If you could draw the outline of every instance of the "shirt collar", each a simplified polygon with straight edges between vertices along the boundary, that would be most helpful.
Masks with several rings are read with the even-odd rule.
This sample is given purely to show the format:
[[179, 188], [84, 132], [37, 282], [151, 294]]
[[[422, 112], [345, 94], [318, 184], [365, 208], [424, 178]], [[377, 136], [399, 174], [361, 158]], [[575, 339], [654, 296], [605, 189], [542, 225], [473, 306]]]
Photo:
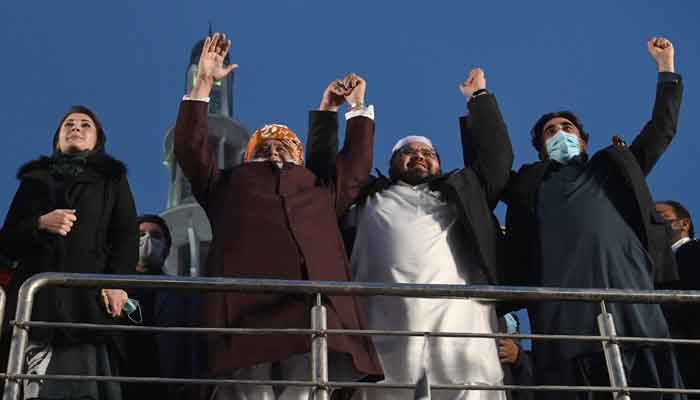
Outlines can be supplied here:
[[420, 190], [425, 191], [429, 189], [429, 184], [428, 182], [424, 182], [417, 185], [412, 185], [401, 180], [397, 180], [399, 181], [396, 181], [396, 184], [401, 186], [413, 188], [414, 190], [418, 191]]
[[690, 237], [684, 237], [676, 241], [672, 246], [672, 250], [674, 253], [682, 246], [686, 243], [692, 240], [691, 239]]

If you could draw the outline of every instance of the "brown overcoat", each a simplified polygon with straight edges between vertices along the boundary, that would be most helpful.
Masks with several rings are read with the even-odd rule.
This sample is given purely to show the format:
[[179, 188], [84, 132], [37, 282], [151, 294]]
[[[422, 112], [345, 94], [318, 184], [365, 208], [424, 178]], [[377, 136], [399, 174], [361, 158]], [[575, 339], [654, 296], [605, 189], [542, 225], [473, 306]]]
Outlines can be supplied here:
[[[213, 233], [204, 275], [214, 277], [263, 278], [351, 281], [350, 270], [336, 218], [355, 200], [371, 169], [374, 124], [370, 118], [356, 117], [347, 121], [345, 146], [338, 156], [335, 177], [329, 180], [319, 179], [308, 169], [287, 162], [280, 168], [270, 162], [248, 162], [223, 171], [218, 169], [216, 160], [207, 143], [208, 131], [207, 103], [195, 101], [182, 101], [175, 129], [175, 154], [184, 173], [191, 183], [193, 193], [208, 215]], [[303, 295], [271, 294], [209, 293], [202, 297], [202, 325], [213, 327], [279, 328], [309, 328], [311, 299]], [[208, 375], [214, 377], [230, 377], [234, 370], [263, 362], [282, 360], [294, 354], [310, 352], [310, 337], [303, 335], [211, 335], [208, 339]], [[329, 351], [350, 353], [357, 369], [371, 375], [381, 375], [381, 367], [371, 342], [367, 337], [329, 335]], [[360, 329], [366, 327], [364, 315], [356, 298], [345, 296], [330, 296], [328, 307], [328, 329]], [[330, 112], [314, 112], [314, 116], [328, 121], [320, 126], [335, 128], [337, 115]]]

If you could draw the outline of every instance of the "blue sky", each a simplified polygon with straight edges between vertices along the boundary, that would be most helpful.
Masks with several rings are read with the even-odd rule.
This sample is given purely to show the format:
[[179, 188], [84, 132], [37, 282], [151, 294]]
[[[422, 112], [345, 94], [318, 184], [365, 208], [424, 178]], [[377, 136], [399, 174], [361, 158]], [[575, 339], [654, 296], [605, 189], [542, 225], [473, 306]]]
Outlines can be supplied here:
[[139, 212], [160, 212], [166, 204], [167, 172], [162, 163], [163, 133], [175, 120], [191, 46], [206, 34], [209, 21], [233, 38], [232, 59], [241, 66], [236, 73], [235, 114], [250, 130], [267, 122], [283, 122], [306, 138], [307, 110], [317, 106], [326, 83], [353, 70], [368, 80], [367, 100], [376, 106], [375, 166], [385, 170], [390, 148], [398, 138], [411, 132], [431, 136], [440, 148], [444, 169], [458, 168], [461, 159], [457, 118], [466, 108], [457, 86], [472, 67], [479, 66], [485, 70], [489, 89], [497, 95], [510, 130], [516, 156], [515, 167], [536, 159], [527, 134], [533, 122], [544, 112], [566, 108], [578, 111], [592, 137], [590, 146], [594, 151], [608, 144], [612, 133], [620, 133], [629, 143], [650, 116], [656, 80], [654, 63], [644, 45], [651, 35], [665, 34], [675, 45], [677, 70], [684, 76], [686, 89], [677, 138], [648, 179], [653, 192], [658, 199], [678, 199], [700, 215], [700, 190], [696, 184], [700, 155], [700, 141], [696, 128], [700, 103], [694, 71], [700, 71], [700, 3], [675, 1], [504, 2], [330, 1], [124, 1], [112, 2], [65, 1], [57, 2], [0, 2], [0, 46], [2, 53], [3, 94], [0, 98], [1, 147], [0, 216], [4, 216], [17, 185], [15, 174], [20, 164], [50, 151], [51, 137], [61, 115], [73, 104], [86, 104], [98, 113], [108, 133], [108, 151], [127, 163]]

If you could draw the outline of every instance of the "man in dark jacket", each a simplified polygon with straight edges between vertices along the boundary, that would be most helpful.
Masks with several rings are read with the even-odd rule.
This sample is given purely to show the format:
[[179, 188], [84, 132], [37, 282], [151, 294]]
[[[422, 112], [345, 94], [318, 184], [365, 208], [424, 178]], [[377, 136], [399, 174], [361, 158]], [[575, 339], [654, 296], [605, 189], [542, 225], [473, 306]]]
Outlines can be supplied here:
[[[674, 51], [671, 43], [663, 38], [653, 38], [647, 43], [648, 50], [656, 62], [659, 70], [656, 100], [651, 120], [628, 148], [620, 140], [589, 158], [587, 152], [588, 135], [577, 117], [571, 112], [549, 113], [538, 120], [531, 133], [533, 144], [540, 156], [540, 162], [523, 166], [511, 179], [506, 197], [508, 208], [507, 217], [509, 283], [552, 287], [653, 289], [657, 283], [676, 279], [677, 270], [671, 254], [666, 223], [656, 212], [645, 178], [663, 153], [675, 134], [682, 93], [681, 77], [674, 71]], [[609, 385], [606, 367], [600, 343], [546, 341], [533, 344], [536, 383], [560, 385]], [[667, 347], [631, 344], [622, 347], [628, 382], [632, 386], [677, 387], [681, 384], [673, 354]], [[598, 304], [573, 302], [548, 302], [529, 306], [534, 333], [597, 335], [596, 317], [600, 311]], [[659, 305], [623, 304], [608, 304], [620, 336], [666, 337], [670, 333]], [[539, 398], [573, 399], [590, 398], [588, 393], [564, 392], [545, 392]], [[677, 398], [673, 396], [637, 394], [634, 398]], [[594, 398], [610, 398], [608, 393], [598, 393]]]
[[[363, 194], [345, 219], [345, 229], [350, 243], [354, 280], [389, 283], [471, 284], [498, 282], [498, 258], [499, 227], [492, 212], [507, 181], [513, 158], [506, 127], [499, 114], [486, 112], [497, 108], [495, 97], [487, 92], [483, 70], [474, 69], [460, 88], [467, 99], [470, 116], [460, 118], [465, 168], [442, 174], [439, 155], [431, 140], [422, 136], [408, 136], [398, 141], [392, 151], [389, 177], [374, 178], [364, 189]], [[502, 384], [503, 374], [498, 358], [496, 342], [492, 339], [454, 338], [416, 338], [376, 335], [373, 339], [388, 382], [417, 383], [423, 368], [428, 371], [431, 384], [460, 384], [465, 383]], [[493, 304], [472, 299], [422, 299], [377, 296], [364, 299], [371, 329], [491, 333], [498, 330]], [[325, 149], [333, 148], [338, 137], [310, 135], [309, 140], [309, 168], [323, 169], [322, 165], [330, 161], [323, 156]], [[433, 398], [494, 399], [505, 399], [503, 392], [440, 391], [432, 394]], [[411, 391], [370, 390], [365, 398], [392, 399], [412, 397]], [[424, 348], [429, 356], [423, 361]]]
[[[371, 169], [374, 122], [370, 116], [365, 115], [348, 118], [345, 146], [337, 158], [337, 170], [331, 182], [324, 182], [304, 165], [303, 146], [292, 130], [281, 124], [269, 124], [257, 130], [248, 143], [243, 164], [222, 171], [208, 143], [207, 102], [215, 81], [222, 79], [236, 66], [222, 64], [232, 43], [218, 33], [205, 40], [198, 68], [197, 82], [181, 105], [175, 128], [174, 150], [180, 166], [191, 184], [193, 194], [206, 212], [212, 227], [213, 238], [204, 272], [204, 276], [215, 277], [341, 281], [349, 281], [350, 271], [337, 221], [338, 216], [355, 200]], [[207, 336], [207, 376], [243, 379], [305, 380], [310, 377], [310, 337], [298, 335], [233, 335], [211, 334]], [[307, 296], [283, 294], [203, 293], [201, 311], [203, 325], [211, 327], [274, 328], [306, 328], [310, 326], [310, 302]], [[378, 358], [369, 339], [358, 336], [329, 335], [328, 340], [331, 379], [350, 380], [367, 375], [381, 375]], [[264, 398], [307, 399], [310, 388], [291, 386], [282, 388], [241, 385], [218, 385], [214, 399]], [[329, 329], [364, 329], [364, 317], [356, 297], [327, 295], [327, 325]], [[358, 77], [352, 75], [353, 90], [347, 94], [336, 80], [326, 90], [319, 110], [311, 115], [337, 127], [337, 110], [348, 98], [359, 104], [364, 102], [365, 82]]]
[[[656, 209], [670, 225], [672, 232], [672, 248], [678, 265], [679, 279], [664, 288], [682, 290], [700, 290], [700, 241], [694, 239], [694, 226], [691, 216], [686, 207], [676, 201], [664, 201], [656, 203]], [[700, 325], [697, 320], [700, 316], [700, 306], [696, 304], [677, 304], [667, 303], [664, 309], [669, 325], [672, 337], [683, 339], [700, 339]], [[700, 371], [697, 367], [700, 363], [700, 348], [696, 345], [676, 345], [676, 352], [680, 368], [683, 375], [685, 385], [689, 388], [700, 388]], [[689, 395], [688, 399], [700, 399], [700, 395]]]
[[[532, 378], [533, 372], [531, 356], [529, 351], [523, 349], [521, 340], [516, 338], [503, 338], [498, 340], [498, 346], [499, 358], [503, 367], [504, 375], [504, 384], [526, 386], [532, 385]], [[499, 331], [511, 334], [520, 334], [520, 324], [518, 315], [514, 312], [509, 312], [499, 319]], [[534, 399], [534, 393], [529, 391], [507, 391], [508, 400], [530, 400]]]
[[[144, 214], [137, 217], [140, 238], [139, 251], [139, 259], [135, 266], [135, 272], [146, 275], [160, 275], [165, 261], [168, 255], [172, 241], [169, 229], [165, 221], [161, 217], [151, 214]], [[124, 368], [124, 376], [151, 377], [157, 376], [172, 377], [161, 373], [161, 361], [159, 356], [160, 338], [166, 336], [182, 338], [183, 334], [154, 334], [150, 332], [127, 332], [125, 336], [127, 362]], [[158, 321], [161, 316], [157, 311], [157, 299], [159, 295], [157, 290], [149, 288], [135, 288], [130, 291], [129, 296], [132, 300], [138, 301], [137, 309], [127, 311], [127, 318], [134, 324], [142, 324], [146, 326], [159, 325]], [[164, 389], [163, 385], [154, 385], [150, 383], [127, 383], [123, 385], [126, 399], [151, 399], [160, 397]], [[168, 391], [168, 399], [176, 399], [171, 390], [176, 385], [168, 385], [164, 388]], [[169, 349], [171, 354], [178, 354], [183, 351], [184, 347]]]

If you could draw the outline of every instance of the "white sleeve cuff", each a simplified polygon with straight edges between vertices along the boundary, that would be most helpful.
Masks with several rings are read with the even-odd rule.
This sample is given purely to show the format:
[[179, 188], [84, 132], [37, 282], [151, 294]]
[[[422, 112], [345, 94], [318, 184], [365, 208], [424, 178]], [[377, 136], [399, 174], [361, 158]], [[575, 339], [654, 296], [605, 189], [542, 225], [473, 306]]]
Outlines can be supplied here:
[[200, 98], [194, 98], [186, 94], [182, 97], [182, 101], [199, 101], [209, 103], [210, 101], [210, 97]]
[[360, 108], [346, 112], [345, 115], [346, 120], [359, 116], [363, 116], [368, 118], [374, 121], [375, 117], [374, 109], [373, 105], [368, 105], [368, 106], [361, 108]]

